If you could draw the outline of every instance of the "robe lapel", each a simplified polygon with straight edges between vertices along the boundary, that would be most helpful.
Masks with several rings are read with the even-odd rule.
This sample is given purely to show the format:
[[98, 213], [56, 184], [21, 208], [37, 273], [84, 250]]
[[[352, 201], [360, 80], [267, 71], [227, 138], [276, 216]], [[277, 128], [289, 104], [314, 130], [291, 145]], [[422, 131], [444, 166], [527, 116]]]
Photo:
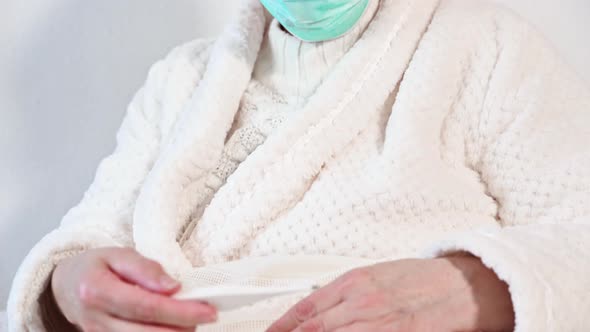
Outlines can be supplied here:
[[[352, 140], [365, 128], [373, 116], [377, 115], [388, 97], [399, 83], [438, 4], [438, 0], [382, 0], [381, 8], [363, 36], [351, 50], [345, 55], [307, 103], [303, 109], [297, 112], [245, 161], [218, 192], [204, 213], [199, 225], [198, 247], [204, 263], [220, 262], [237, 258], [240, 251], [262, 226], [273, 220], [301, 198], [326, 161], [336, 154]], [[231, 231], [218, 232], [218, 228], [226, 228]]]
[[214, 167], [221, 153], [227, 133], [230, 129], [243, 94], [251, 78], [251, 74], [260, 48], [266, 24], [265, 12], [258, 0], [246, 0], [238, 18], [230, 25], [215, 43], [203, 78], [190, 100], [182, 111], [173, 132], [173, 136], [168, 140], [145, 183], [137, 200], [134, 217], [134, 237], [136, 248], [141, 254], [158, 261], [171, 273], [177, 276], [192, 266], [182, 252], [176, 240], [177, 233], [191, 213], [191, 205], [196, 199], [199, 191], [190, 190], [192, 184], [199, 183], [208, 170]]

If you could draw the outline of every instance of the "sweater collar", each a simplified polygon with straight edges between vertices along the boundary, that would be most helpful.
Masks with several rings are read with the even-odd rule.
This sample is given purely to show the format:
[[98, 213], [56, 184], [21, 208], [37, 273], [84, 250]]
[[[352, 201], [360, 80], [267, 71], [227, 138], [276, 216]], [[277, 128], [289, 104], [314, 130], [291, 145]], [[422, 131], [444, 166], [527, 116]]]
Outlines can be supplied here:
[[365, 12], [359, 21], [348, 33], [337, 39], [315, 43], [302, 41], [284, 30], [276, 19], [271, 20], [261, 48], [260, 54], [254, 69], [253, 78], [287, 98], [305, 99], [311, 95], [319, 85], [323, 78], [327, 76], [330, 70], [350, 49], [359, 39], [373, 18], [379, 6], [379, 0], [370, 0]]

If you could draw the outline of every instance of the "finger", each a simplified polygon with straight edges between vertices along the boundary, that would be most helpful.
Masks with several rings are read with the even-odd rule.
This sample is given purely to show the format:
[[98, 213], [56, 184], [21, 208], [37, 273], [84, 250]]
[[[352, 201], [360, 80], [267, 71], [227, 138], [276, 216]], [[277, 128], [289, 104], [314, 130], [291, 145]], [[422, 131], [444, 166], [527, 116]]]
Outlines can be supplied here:
[[406, 332], [410, 331], [415, 332], [446, 331], [463, 331], [464, 329], [451, 328], [448, 324], [448, 319], [444, 316], [435, 308], [429, 308], [428, 310], [415, 312], [414, 311], [394, 310], [385, 310], [384, 314], [361, 321], [357, 321], [349, 324], [332, 329], [326, 329], [321, 331], [342, 332], [363, 332], [367, 331], [376, 332]]
[[151, 291], [168, 294], [173, 293], [179, 289], [180, 284], [169, 276], [165, 272], [160, 264], [144, 257], [132, 249], [118, 249], [112, 251], [107, 254], [106, 258], [108, 266], [118, 275], [125, 280], [138, 285]]
[[360, 296], [359, 298], [347, 299], [334, 307], [323, 312], [298, 326], [295, 330], [296, 332], [311, 331], [330, 331], [359, 322], [367, 322], [375, 321], [390, 314], [391, 308], [383, 294], [377, 293]]
[[320, 312], [338, 304], [342, 299], [338, 296], [334, 296], [335, 292], [329, 290], [334, 287], [326, 286], [328, 287], [320, 289], [299, 302], [268, 328], [267, 332], [289, 332], [293, 330], [302, 323], [316, 316]]
[[346, 298], [354, 297], [359, 291], [357, 285], [366, 282], [369, 277], [362, 268], [350, 272], [339, 278], [326, 286], [319, 289], [298, 303], [274, 323], [266, 332], [289, 332], [293, 330], [302, 323], [339, 304]]
[[337, 328], [330, 331], [335, 332], [365, 332], [369, 331], [374, 332], [392, 332], [384, 326], [380, 326], [379, 323], [373, 322], [358, 322], [353, 324]]
[[122, 282], [116, 275], [110, 273], [103, 276], [95, 286], [87, 289], [82, 300], [88, 305], [99, 310], [110, 314], [122, 319], [139, 322], [186, 327], [194, 326], [198, 324], [214, 322], [217, 318], [216, 309], [206, 304], [190, 301], [181, 301], [165, 296], [149, 292], [140, 287]]
[[105, 330], [110, 331], [140, 332], [195, 332], [196, 326], [190, 327], [178, 327], [162, 326], [143, 324], [126, 321], [122, 320], [112, 317], [107, 317], [105, 320], [104, 326], [106, 326]]
[[[417, 316], [412, 312], [406, 315], [400, 312], [391, 312], [384, 315], [363, 321], [359, 321], [327, 331], [334, 332], [363, 332], [367, 331], [376, 332], [406, 332], [410, 331], [414, 332], [447, 331], [452, 331], [445, 328], [440, 328], [440, 326], [434, 326], [430, 329], [416, 329], [417, 325], [410, 323], [415, 321]], [[402, 324], [402, 321], [410, 322]]]

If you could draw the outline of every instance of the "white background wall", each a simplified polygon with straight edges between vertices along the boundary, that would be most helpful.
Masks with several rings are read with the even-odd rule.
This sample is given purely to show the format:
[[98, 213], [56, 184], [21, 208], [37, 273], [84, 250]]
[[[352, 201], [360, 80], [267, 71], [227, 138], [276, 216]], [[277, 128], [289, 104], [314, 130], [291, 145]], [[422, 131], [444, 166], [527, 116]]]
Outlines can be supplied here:
[[[90, 1], [68, 0], [0, 0], [0, 286], [0, 309], [4, 306], [11, 280], [18, 265], [33, 244], [57, 225], [62, 215], [77, 202], [92, 179], [97, 162], [113, 149], [115, 134], [131, 96], [144, 80], [149, 65], [166, 54], [172, 46], [199, 36], [214, 36], [226, 21], [226, 12], [231, 12], [239, 0], [112, 0]], [[500, 0], [519, 11], [539, 26], [562, 50], [567, 59], [590, 83], [590, 0]]]

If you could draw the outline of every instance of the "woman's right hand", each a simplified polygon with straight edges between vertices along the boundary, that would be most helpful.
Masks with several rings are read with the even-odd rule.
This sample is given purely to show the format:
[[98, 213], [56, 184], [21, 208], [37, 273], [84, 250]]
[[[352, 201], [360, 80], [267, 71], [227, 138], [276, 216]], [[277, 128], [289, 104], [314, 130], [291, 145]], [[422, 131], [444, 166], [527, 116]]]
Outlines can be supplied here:
[[180, 301], [170, 297], [180, 289], [180, 284], [168, 276], [159, 264], [144, 257], [132, 249], [110, 248], [92, 250], [60, 262], [53, 273], [51, 284], [56, 303], [66, 319], [84, 331], [164, 332], [173, 331], [194, 331], [197, 325], [215, 322], [217, 315], [216, 309], [207, 304], [191, 301]]

